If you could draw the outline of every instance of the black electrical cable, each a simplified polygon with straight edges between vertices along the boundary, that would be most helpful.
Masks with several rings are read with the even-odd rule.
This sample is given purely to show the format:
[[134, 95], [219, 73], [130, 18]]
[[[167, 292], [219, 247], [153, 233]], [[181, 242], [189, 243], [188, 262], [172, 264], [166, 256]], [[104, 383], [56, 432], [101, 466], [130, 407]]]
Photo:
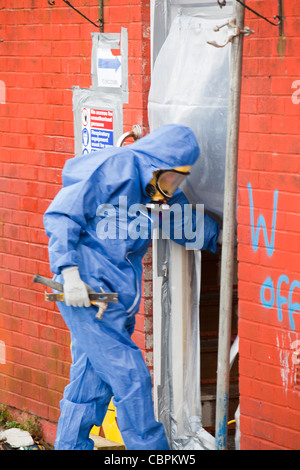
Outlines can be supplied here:
[[92, 24], [98, 28], [99, 26], [99, 25], [95, 23], [87, 17], [75, 7], [68, 1], [67, 0], [63, 0], [64, 2], [65, 3], [71, 8], [83, 17]]
[[[89, 22], [95, 26], [95, 27], [99, 28], [99, 24], [96, 23], [91, 20], [81, 12], [68, 1], [67, 0], [63, 0], [67, 5], [79, 14]], [[55, 1], [48, 0], [48, 4], [52, 6], [55, 5]]]
[[235, 0], [239, 3], [245, 8], [252, 12], [253, 13], [257, 16], [263, 19], [274, 26], [279, 26], [281, 22], [282, 18], [279, 16], [274, 16], [274, 20], [276, 18], [278, 18], [278, 23], [275, 23], [271, 21], [267, 18], [257, 12], [248, 6], [240, 0]]
[[[275, 16], [274, 17], [275, 20], [277, 18], [279, 20], [278, 23], [275, 23], [271, 21], [270, 20], [254, 10], [248, 6], [240, 0], [235, 0], [239, 3], [245, 8], [252, 12], [259, 17], [263, 19], [274, 26], [278, 26], [280, 25], [282, 21], [282, 17], [277, 15]], [[217, 2], [221, 9], [224, 6], [226, 6], [226, 0], [217, 0]]]

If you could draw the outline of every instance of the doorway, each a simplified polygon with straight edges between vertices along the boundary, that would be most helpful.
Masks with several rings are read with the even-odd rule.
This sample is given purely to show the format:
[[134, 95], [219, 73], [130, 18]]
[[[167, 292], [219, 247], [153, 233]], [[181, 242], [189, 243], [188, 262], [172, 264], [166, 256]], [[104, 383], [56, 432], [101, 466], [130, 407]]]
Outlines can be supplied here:
[[[220, 275], [221, 249], [216, 253], [202, 252], [201, 275], [201, 291], [199, 311], [200, 313], [200, 349], [201, 353], [200, 360], [201, 393], [202, 413], [202, 423], [204, 428], [213, 435], [215, 430], [216, 394], [216, 383], [218, 343], [219, 305], [220, 299]], [[232, 364], [230, 376], [230, 387], [228, 421], [232, 423], [228, 427], [228, 434], [233, 434], [235, 429], [234, 416], [239, 403], [239, 388], [238, 355]], [[231, 339], [232, 345], [238, 335], [238, 317], [237, 278], [233, 290], [233, 300], [232, 333]]]
[[[172, 448], [181, 449], [213, 448], [213, 442], [209, 437], [214, 435], [216, 403], [216, 387], [221, 250], [217, 253], [203, 252], [194, 260], [181, 248], [175, 248], [156, 239], [153, 243], [153, 301], [154, 323], [154, 397], [157, 416], [161, 419], [160, 410], [165, 409], [165, 416], [172, 416], [167, 425]], [[162, 2], [151, 2], [152, 65], [153, 69], [148, 111], [151, 130], [164, 124], [173, 123], [186, 125], [192, 128], [199, 143], [201, 153], [192, 173], [182, 188], [191, 204], [204, 204], [205, 210], [222, 223], [227, 120], [230, 46], [218, 49], [207, 45], [207, 39], [211, 39], [214, 34], [214, 26], [222, 24], [232, 13], [232, 2], [228, 0], [226, 8], [221, 9], [215, 0], [166, 0]], [[238, 404], [238, 362], [236, 358], [231, 370], [229, 421], [233, 420]], [[185, 320], [190, 318], [189, 305], [193, 305], [197, 299], [198, 305], [198, 341], [194, 337], [194, 331], [187, 331]], [[198, 355], [191, 366], [186, 360], [187, 345], [189, 337], [193, 337], [194, 350]], [[178, 377], [184, 377], [188, 383], [185, 367], [189, 367], [191, 390], [184, 390], [182, 382]], [[233, 313], [232, 343], [237, 335], [237, 313]], [[233, 295], [234, 312], [237, 312], [237, 289], [235, 284]], [[189, 274], [194, 282], [197, 278], [198, 287], [190, 291]], [[180, 436], [176, 416], [180, 416], [187, 429], [180, 428]], [[166, 318], [170, 329], [170, 338], [165, 334]], [[181, 268], [188, 265], [193, 266], [193, 273]], [[175, 330], [176, 341], [180, 344], [179, 348], [173, 347]], [[181, 364], [176, 371], [176, 377], [172, 375], [175, 370], [174, 363]], [[177, 323], [172, 325], [172, 317], [177, 317]], [[162, 397], [168, 395], [167, 407]], [[176, 273], [170, 277], [170, 266]], [[193, 412], [200, 418], [198, 422]], [[195, 384], [195, 375], [199, 383]], [[177, 410], [173, 407], [177, 401]], [[222, 31], [226, 35], [226, 27]], [[173, 400], [174, 392], [177, 398]]]

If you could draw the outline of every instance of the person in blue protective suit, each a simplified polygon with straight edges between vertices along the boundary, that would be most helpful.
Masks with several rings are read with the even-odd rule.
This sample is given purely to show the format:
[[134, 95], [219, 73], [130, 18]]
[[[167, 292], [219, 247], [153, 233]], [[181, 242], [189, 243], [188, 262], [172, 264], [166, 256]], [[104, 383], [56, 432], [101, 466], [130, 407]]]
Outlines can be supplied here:
[[[54, 199], [44, 215], [45, 231], [49, 238], [49, 255], [51, 271], [55, 274], [54, 279], [64, 284], [64, 302], [58, 302], [58, 306], [71, 334], [72, 365], [70, 371], [70, 382], [65, 389], [60, 405], [61, 411], [54, 449], [93, 449], [93, 441], [88, 437], [93, 425], [101, 426], [112, 396], [117, 410], [118, 426], [127, 449], [169, 450], [163, 425], [155, 420], [152, 401], [152, 387], [151, 378], [140, 350], [130, 338], [134, 330], [135, 316], [139, 309], [141, 294], [142, 260], [151, 241], [151, 219], [145, 212], [145, 218], [149, 223], [149, 236], [130, 236], [130, 230], [139, 214], [129, 209], [133, 205], [139, 204], [144, 207], [153, 200], [184, 205], [188, 202], [181, 190], [176, 188], [188, 173], [185, 167], [191, 167], [198, 157], [199, 148], [193, 132], [187, 127], [176, 125], [165, 125], [132, 144], [121, 148], [109, 148], [68, 160], [63, 170], [63, 187]], [[94, 318], [98, 308], [90, 304], [86, 284], [98, 292], [102, 289], [106, 292], [118, 292], [119, 303], [108, 303], [102, 319]], [[216, 221], [204, 214], [204, 239], [202, 249], [216, 251], [220, 228]], [[184, 236], [176, 242], [186, 245]], [[126, 196], [127, 210], [123, 210]]]

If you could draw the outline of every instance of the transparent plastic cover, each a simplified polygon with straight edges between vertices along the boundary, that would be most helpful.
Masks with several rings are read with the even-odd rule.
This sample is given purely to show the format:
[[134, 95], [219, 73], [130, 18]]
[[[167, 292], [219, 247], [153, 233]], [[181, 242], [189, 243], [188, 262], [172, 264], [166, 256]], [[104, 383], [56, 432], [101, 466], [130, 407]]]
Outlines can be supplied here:
[[200, 156], [191, 171], [190, 175], [183, 184], [182, 188], [191, 203], [199, 203], [204, 204], [206, 210], [222, 219], [223, 209], [225, 162], [226, 149], [227, 115], [229, 83], [230, 45], [220, 48], [209, 45], [207, 41], [215, 41], [223, 45], [227, 37], [227, 27], [215, 32], [214, 27], [226, 23], [224, 19], [210, 19], [179, 14], [172, 23], [169, 34], [156, 59], [153, 71], [148, 107], [149, 121], [151, 130], [168, 123], [176, 123], [188, 126], [194, 131], [200, 147]]

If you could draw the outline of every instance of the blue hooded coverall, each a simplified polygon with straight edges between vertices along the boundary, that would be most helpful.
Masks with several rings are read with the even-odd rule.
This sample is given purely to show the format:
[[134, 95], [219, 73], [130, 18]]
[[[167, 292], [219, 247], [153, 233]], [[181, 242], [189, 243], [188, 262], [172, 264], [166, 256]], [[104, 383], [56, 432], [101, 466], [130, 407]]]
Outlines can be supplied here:
[[[152, 401], [152, 389], [151, 378], [140, 350], [130, 338], [134, 330], [135, 316], [139, 309], [141, 291], [142, 259], [151, 241], [151, 237], [136, 238], [126, 237], [106, 238], [97, 236], [97, 226], [100, 220], [110, 212], [105, 212], [105, 207], [114, 207], [117, 213], [119, 209], [119, 196], [126, 196], [128, 208], [135, 203], [148, 204], [151, 200], [144, 191], [155, 171], [193, 164], [199, 155], [199, 147], [192, 131], [187, 127], [176, 125], [165, 125], [131, 145], [120, 148], [105, 149], [83, 156], [73, 158], [67, 161], [63, 170], [63, 187], [52, 202], [44, 216], [45, 230], [49, 238], [49, 251], [50, 267], [57, 281], [63, 283], [61, 270], [69, 266], [78, 266], [81, 279], [98, 292], [101, 286], [105, 292], [118, 292], [119, 303], [109, 303], [102, 320], [95, 319], [96, 307], [70, 307], [59, 301], [58, 306], [71, 334], [72, 363], [70, 373], [70, 382], [66, 387], [60, 404], [61, 410], [55, 445], [55, 449], [93, 449], [93, 442], [88, 436], [93, 425], [100, 426], [104, 418], [112, 395], [117, 409], [118, 426], [127, 449], [169, 450], [163, 426], [155, 420]], [[220, 227], [216, 222], [205, 214], [204, 219], [204, 243], [202, 248], [215, 252]], [[174, 201], [181, 204], [189, 203], [179, 188], [169, 202], [170, 207]], [[134, 214], [126, 213], [128, 223], [135, 220]], [[184, 238], [176, 242], [185, 245]]]

